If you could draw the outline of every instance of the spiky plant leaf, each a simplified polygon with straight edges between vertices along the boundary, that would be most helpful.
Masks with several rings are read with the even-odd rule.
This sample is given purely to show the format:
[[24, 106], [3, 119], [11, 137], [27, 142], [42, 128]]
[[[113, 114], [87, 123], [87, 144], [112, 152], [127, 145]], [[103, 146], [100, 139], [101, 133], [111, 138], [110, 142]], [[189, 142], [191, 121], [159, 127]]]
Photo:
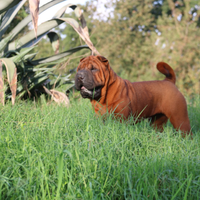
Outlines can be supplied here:
[[0, 62], [0, 101], [4, 106], [4, 83], [3, 79], [2, 66], [2, 62]]
[[[42, 25], [38, 26], [37, 33], [38, 37], [36, 39], [35, 36], [34, 29], [29, 32], [24, 36], [16, 40], [14, 40], [20, 32], [31, 20], [31, 15], [28, 16], [23, 20], [6, 36], [4, 34], [8, 24], [11, 22], [15, 14], [24, 1], [25, 0], [21, 0], [21, 2], [12, 0], [8, 0], [9, 3], [2, 9], [0, 4], [0, 11], [4, 10], [1, 15], [1, 26], [0, 35], [5, 38], [0, 42], [0, 53], [2, 57], [3, 55], [2, 61], [5, 64], [9, 83], [12, 94], [12, 102], [14, 102], [16, 91], [16, 84], [17, 79], [16, 72], [16, 67], [13, 71], [8, 67], [12, 66], [7, 62], [12, 62], [18, 69], [18, 82], [17, 93], [18, 97], [22, 97], [26, 93], [31, 94], [30, 92], [34, 93], [34, 89], [37, 89], [48, 82], [51, 86], [67, 84], [71, 83], [72, 86], [73, 82], [69, 80], [70, 73], [69, 75], [56, 76], [53, 72], [55, 68], [55, 64], [59, 63], [64, 61], [65, 57], [80, 50], [86, 48], [90, 48], [86, 45], [70, 49], [64, 52], [58, 53], [58, 40], [59, 36], [55, 33], [50, 32], [52, 28], [53, 28], [66, 21], [70, 22], [72, 26], [82, 31], [82, 36], [85, 34], [83, 26], [83, 20], [79, 17], [83, 15], [76, 14], [81, 21], [81, 26], [74, 20], [70, 18], [66, 19], [62, 17], [68, 7], [74, 9], [76, 13], [80, 12], [77, 7], [72, 4], [69, 4], [60, 9], [54, 16], [52, 16], [53, 19], [43, 23]], [[33, 59], [37, 53], [32, 53], [34, 46], [48, 33], [54, 49], [58, 54], [48, 57], [35, 60]], [[50, 2], [46, 4], [40, 8], [40, 13], [51, 6], [64, 0], [56, 0]], [[3, 83], [3, 76], [0, 71], [0, 75], [2, 82], [0, 80], [0, 85], [4, 84]], [[11, 97], [10, 94], [6, 93], [6, 97]], [[86, 39], [86, 35], [82, 38]], [[6, 18], [10, 16], [10, 19]], [[4, 97], [0, 98], [4, 100]], [[14, 4], [16, 6], [13, 8]], [[10, 9], [9, 11], [5, 9]], [[51, 80], [48, 79], [51, 77]], [[35, 8], [37, 9], [37, 5]]]
[[81, 37], [90, 48], [92, 50], [92, 54], [100, 55], [100, 54], [94, 46], [90, 39], [88, 30], [87, 26], [86, 21], [80, 8], [76, 5], [71, 5], [70, 7], [73, 9], [76, 15], [80, 21], [81, 22], [81, 26], [77, 27], [77, 24], [73, 21], [75, 20], [66, 20], [66, 22], [70, 24], [74, 29]]
[[[14, 41], [10, 43], [9, 42], [8, 50], [12, 50], [21, 48], [26, 46], [27, 43], [32, 43], [32, 46], [36, 44], [37, 44], [37, 39], [35, 39], [35, 34], [34, 30], [31, 31], [26, 34], [26, 35], [21, 37], [18, 41]], [[56, 27], [62, 23], [64, 22], [60, 20], [52, 19], [54, 20], [50, 20], [46, 22], [45, 22], [38, 26], [37, 33], [38, 37], [41, 36], [43, 36], [47, 34], [49, 30], [50, 30]]]
[[[0, 61], [1, 62], [5, 65], [7, 73], [8, 83], [9, 83], [12, 95], [12, 103], [14, 106], [15, 101], [17, 86], [17, 71], [16, 66], [13, 61], [7, 58], [1, 58]], [[1, 78], [2, 80], [0, 80], [1, 85], [0, 86], [1, 87], [0, 90], [1, 92], [5, 92], [3, 90], [3, 76], [1, 75]], [[1, 73], [2, 75], [2, 68], [1, 66], [1, 70], [0, 75]], [[5, 97], [2, 97], [2, 94], [0, 95], [3, 99]], [[1, 99], [1, 102], [5, 100], [3, 100]], [[4, 106], [4, 102], [3, 103]], [[2, 64], [1, 65], [2, 67]]]
[[[2, 52], [2, 54], [3, 54], [3, 51], [10, 40], [12, 36], [12, 35], [10, 35], [4, 38], [3, 40], [0, 41], [0, 52]], [[2, 55], [3, 56], [3, 55]]]
[[22, 0], [7, 0], [5, 1], [1, 1], [0, 8], [0, 14], [1, 14], [13, 7], [21, 1]]
[[59, 52], [59, 45], [60, 41], [59, 43], [59, 37], [57, 33], [53, 32], [49, 32], [47, 35], [49, 38], [52, 45], [53, 51], [54, 49], [55, 54], [58, 54]]
[[27, 60], [22, 58], [26, 57], [24, 56], [26, 55], [36, 47], [28, 47], [30, 48], [25, 48], [21, 49], [21, 50], [17, 55], [10, 58], [13, 62], [17, 63], [23, 60]]
[[[12, 35], [11, 40], [12, 41], [15, 37], [24, 27], [28, 25], [28, 24], [31, 20], [31, 15], [28, 15], [27, 17], [23, 19], [20, 23], [15, 26], [17, 27], [14, 27], [10, 34]], [[44, 5], [39, 8], [39, 14], [43, 12], [49, 8], [63, 1], [64, 0], [54, 0], [50, 2], [48, 2], [48, 3]], [[59, 15], [57, 16], [61, 16], [63, 15]], [[54, 17], [53, 15], [52, 19]], [[56, 15], [55, 17], [57, 17]]]
[[59, 18], [59, 20], [63, 21], [71, 25], [74, 29], [80, 36], [82, 38], [92, 51], [93, 52], [97, 55], [101, 55], [100, 54], [96, 49], [90, 39], [89, 36], [87, 29], [83, 29], [78, 23], [77, 21], [72, 18]]
[[[19, 40], [11, 42], [8, 47], [8, 50], [12, 50], [17, 49], [24, 47], [32, 46], [37, 44], [41, 38], [45, 36], [50, 30], [56, 27], [65, 21], [58, 19], [65, 13], [66, 9], [73, 5], [71, 4], [69, 4], [65, 6], [58, 11], [53, 18], [53, 19], [43, 23], [42, 24], [38, 26], [37, 31], [37, 37], [39, 37], [39, 39], [37, 38], [35, 38], [35, 30], [30, 31], [29, 33], [19, 39]], [[13, 32], [18, 30], [14, 30], [12, 33], [13, 37], [15, 36], [15, 32]], [[23, 24], [25, 24], [24, 22]]]
[[49, 63], [49, 64], [53, 62], [58, 61], [58, 60], [78, 51], [85, 48], [89, 48], [88, 47], [87, 45], [83, 45], [83, 46], [76, 47], [68, 50], [64, 52], [60, 53], [56, 55], [54, 55], [50, 57], [40, 59], [36, 60], [30, 61], [31, 64], [35, 66], [36, 65], [44, 64]]
[[3, 20], [0, 27], [0, 39], [1, 39], [3, 34], [5, 33], [9, 26], [9, 25], [14, 18], [17, 14], [17, 13], [26, 1], [27, 0], [23, 0], [17, 5], [16, 5], [8, 10], [4, 16]]
[[15, 72], [16, 65], [15, 64], [13, 61], [7, 58], [0, 58], [0, 62], [4, 62], [3, 63], [5, 66], [7, 71], [7, 75], [9, 84], [10, 84]]

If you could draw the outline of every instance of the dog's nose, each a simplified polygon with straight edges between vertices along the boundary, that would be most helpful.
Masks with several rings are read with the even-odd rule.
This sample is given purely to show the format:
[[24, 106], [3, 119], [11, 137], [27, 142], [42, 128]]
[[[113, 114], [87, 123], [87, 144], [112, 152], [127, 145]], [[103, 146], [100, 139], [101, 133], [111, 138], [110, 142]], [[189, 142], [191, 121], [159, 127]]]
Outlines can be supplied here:
[[75, 77], [75, 88], [79, 91], [81, 88], [83, 84], [84, 80], [84, 73], [82, 71], [78, 71]]
[[83, 76], [81, 75], [78, 76], [78, 81], [82, 81], [83, 80]]
[[82, 81], [83, 81], [85, 74], [85, 72], [81, 70], [77, 72], [77, 80], [81, 82]]

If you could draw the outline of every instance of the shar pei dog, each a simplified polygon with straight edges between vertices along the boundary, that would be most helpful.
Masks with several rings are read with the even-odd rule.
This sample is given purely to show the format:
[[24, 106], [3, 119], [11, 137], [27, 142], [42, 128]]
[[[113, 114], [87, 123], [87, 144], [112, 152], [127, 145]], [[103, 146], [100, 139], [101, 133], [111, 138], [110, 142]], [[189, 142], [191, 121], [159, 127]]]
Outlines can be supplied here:
[[80, 92], [82, 97], [90, 99], [96, 113], [103, 115], [107, 112], [112, 113], [117, 117], [125, 120], [132, 116], [138, 121], [145, 118], [150, 119], [150, 122], [153, 127], [161, 131], [163, 130], [163, 126], [169, 119], [171, 123], [176, 130], [181, 130], [183, 137], [187, 134], [192, 134], [188, 114], [186, 101], [184, 97], [175, 85], [176, 77], [172, 68], [164, 62], [159, 62], [157, 65], [157, 69], [166, 76], [164, 80], [147, 81], [139, 82], [131, 82], [120, 77], [112, 70], [107, 59], [101, 56], [88, 56], [88, 57], [81, 59], [77, 69], [75, 80], [75, 88]]

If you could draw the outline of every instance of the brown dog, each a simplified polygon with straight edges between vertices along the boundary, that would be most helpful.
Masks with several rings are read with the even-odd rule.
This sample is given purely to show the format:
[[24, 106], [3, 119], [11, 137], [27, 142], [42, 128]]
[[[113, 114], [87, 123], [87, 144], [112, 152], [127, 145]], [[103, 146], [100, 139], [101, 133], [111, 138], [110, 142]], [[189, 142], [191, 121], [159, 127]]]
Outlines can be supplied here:
[[176, 77], [172, 68], [167, 64], [163, 62], [159, 62], [157, 65], [157, 69], [167, 77], [161, 81], [152, 81], [136, 82], [132, 83], [119, 77], [111, 68], [107, 59], [101, 56], [88, 56], [88, 57], [81, 59], [77, 71], [75, 79], [75, 86], [78, 91], [79, 89], [83, 98], [89, 98], [94, 108], [96, 113], [104, 114], [107, 112], [114, 112], [115, 116], [120, 116], [126, 119], [132, 115], [137, 119], [147, 118], [151, 119], [151, 124], [156, 128], [163, 130], [163, 125], [167, 122], [168, 118], [176, 130], [180, 129], [185, 134], [192, 134], [188, 116], [187, 107], [185, 99], [175, 85]]

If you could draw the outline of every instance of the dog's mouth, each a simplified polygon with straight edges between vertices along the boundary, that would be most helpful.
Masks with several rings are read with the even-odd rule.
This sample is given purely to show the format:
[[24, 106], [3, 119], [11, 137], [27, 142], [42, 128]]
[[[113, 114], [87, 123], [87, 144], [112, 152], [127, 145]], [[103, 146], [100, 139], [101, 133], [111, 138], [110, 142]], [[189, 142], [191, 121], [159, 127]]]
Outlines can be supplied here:
[[84, 86], [81, 86], [81, 88], [80, 92], [83, 98], [87, 98], [97, 100], [99, 100], [101, 96], [101, 91], [102, 87], [101, 86], [95, 87], [92, 89], [88, 89]]

